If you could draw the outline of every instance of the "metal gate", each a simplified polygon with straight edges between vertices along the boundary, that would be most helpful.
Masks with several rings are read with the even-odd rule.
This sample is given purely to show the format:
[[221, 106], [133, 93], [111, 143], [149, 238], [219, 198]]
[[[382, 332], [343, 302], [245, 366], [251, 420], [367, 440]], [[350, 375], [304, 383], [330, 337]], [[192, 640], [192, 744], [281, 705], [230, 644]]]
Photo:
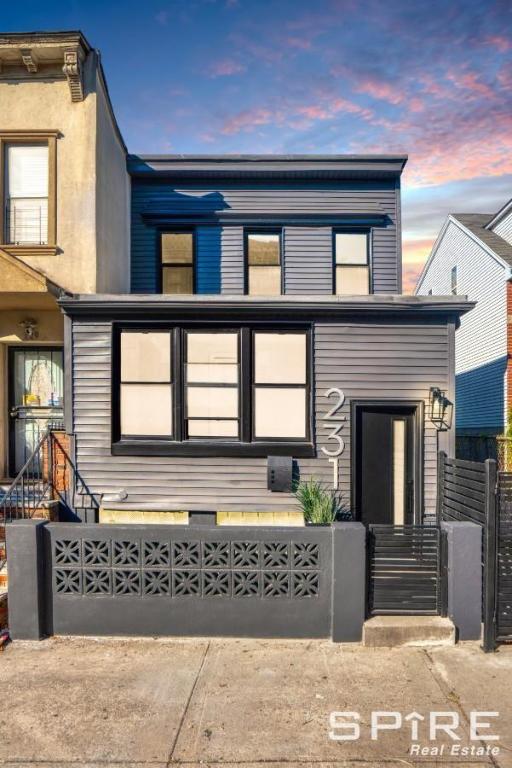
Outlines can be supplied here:
[[446, 562], [444, 536], [439, 526], [420, 526], [370, 525], [369, 530], [368, 609], [369, 615], [391, 614], [396, 615], [444, 615], [446, 611], [446, 581], [445, 574]]

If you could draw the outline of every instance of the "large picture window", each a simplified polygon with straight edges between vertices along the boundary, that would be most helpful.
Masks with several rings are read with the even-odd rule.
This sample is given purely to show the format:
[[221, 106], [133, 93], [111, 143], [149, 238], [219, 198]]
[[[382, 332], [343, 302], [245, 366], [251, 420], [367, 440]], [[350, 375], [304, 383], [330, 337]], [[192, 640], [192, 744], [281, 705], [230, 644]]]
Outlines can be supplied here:
[[122, 331], [120, 342], [120, 435], [137, 437], [144, 436], [173, 437], [173, 404], [171, 352], [171, 332]]
[[336, 295], [368, 295], [370, 291], [369, 246], [367, 233], [337, 233], [335, 234], [334, 251], [335, 272], [334, 281], [334, 291]]
[[186, 331], [186, 407], [187, 437], [192, 438], [239, 438], [239, 336], [237, 332], [213, 333]]
[[118, 393], [113, 420], [113, 451], [144, 455], [144, 445], [150, 453], [197, 455], [204, 449], [208, 455], [221, 455], [228, 445], [232, 448], [230, 455], [267, 455], [271, 452], [299, 455], [311, 455], [309, 344], [309, 330], [294, 328], [283, 330], [244, 327], [209, 329], [190, 327], [120, 329], [117, 333], [114, 380]]
[[307, 400], [306, 333], [266, 333], [255, 332], [254, 337], [254, 438], [259, 439], [263, 438], [280, 439], [305, 439], [307, 434]]

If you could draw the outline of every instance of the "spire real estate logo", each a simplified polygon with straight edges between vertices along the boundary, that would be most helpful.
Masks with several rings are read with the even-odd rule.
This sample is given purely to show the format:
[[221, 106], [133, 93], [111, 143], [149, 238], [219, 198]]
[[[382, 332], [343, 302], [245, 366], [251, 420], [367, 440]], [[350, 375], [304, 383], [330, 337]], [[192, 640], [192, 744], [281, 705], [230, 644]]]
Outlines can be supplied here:
[[500, 737], [495, 731], [500, 713], [496, 711], [484, 711], [472, 710], [469, 714], [469, 719], [461, 718], [459, 711], [433, 711], [425, 713], [376, 710], [371, 712], [369, 720], [356, 711], [332, 711], [329, 716], [329, 739], [338, 742], [349, 742], [368, 738], [372, 741], [378, 741], [402, 731], [408, 732], [410, 737], [409, 755], [413, 757], [497, 757], [500, 753], [499, 741]]

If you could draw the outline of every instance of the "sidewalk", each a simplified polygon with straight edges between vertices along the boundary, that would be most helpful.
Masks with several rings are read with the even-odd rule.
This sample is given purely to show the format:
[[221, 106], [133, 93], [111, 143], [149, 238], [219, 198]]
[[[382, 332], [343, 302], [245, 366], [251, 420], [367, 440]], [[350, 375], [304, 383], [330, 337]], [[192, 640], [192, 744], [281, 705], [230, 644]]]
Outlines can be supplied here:
[[[503, 647], [496, 655], [484, 655], [474, 643], [449, 647], [383, 650], [313, 641], [54, 639], [36, 643], [14, 642], [0, 656], [0, 766], [77, 767], [100, 766], [242, 766], [248, 768], [355, 766], [359, 768], [422, 765], [512, 767], [512, 647]], [[482, 747], [484, 742], [469, 742], [469, 714], [471, 710], [500, 711], [500, 717], [492, 721], [492, 732], [500, 734], [498, 758], [410, 757], [410, 723], [400, 731], [384, 732], [377, 741], [370, 739], [369, 726], [372, 709], [429, 715], [430, 711], [456, 711], [461, 719], [461, 744]], [[328, 738], [330, 711], [358, 711], [361, 716], [361, 739], [336, 743]], [[423, 722], [418, 742], [431, 746]], [[436, 743], [452, 747], [447, 735]]]

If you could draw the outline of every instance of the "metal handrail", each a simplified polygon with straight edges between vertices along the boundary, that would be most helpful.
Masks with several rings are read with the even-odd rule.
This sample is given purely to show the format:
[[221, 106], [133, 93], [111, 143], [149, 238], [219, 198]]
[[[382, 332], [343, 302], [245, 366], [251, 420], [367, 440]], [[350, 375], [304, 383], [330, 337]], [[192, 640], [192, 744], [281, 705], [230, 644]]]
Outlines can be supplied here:
[[[5, 542], [5, 525], [15, 519], [31, 518], [46, 498], [51, 486], [51, 443], [50, 434], [47, 430], [39, 439], [35, 448], [20, 470], [2, 498], [0, 504], [0, 531], [3, 531], [3, 538]], [[42, 464], [42, 448], [48, 442], [48, 470], [45, 478], [44, 468]], [[6, 555], [0, 559], [0, 570], [5, 565]]]
[[[55, 425], [46, 430], [0, 501], [0, 531], [5, 542], [5, 528], [7, 523], [17, 519], [31, 519], [47, 498], [60, 502], [68, 514], [76, 515], [76, 499], [80, 498], [80, 509], [98, 509], [99, 503], [84, 481], [64, 447], [53, 432]], [[64, 483], [60, 484], [56, 482], [56, 471], [63, 468]], [[0, 570], [5, 566], [6, 555], [0, 556]], [[62, 459], [63, 464], [56, 466], [55, 457]], [[43, 448], [47, 445], [46, 458]]]

